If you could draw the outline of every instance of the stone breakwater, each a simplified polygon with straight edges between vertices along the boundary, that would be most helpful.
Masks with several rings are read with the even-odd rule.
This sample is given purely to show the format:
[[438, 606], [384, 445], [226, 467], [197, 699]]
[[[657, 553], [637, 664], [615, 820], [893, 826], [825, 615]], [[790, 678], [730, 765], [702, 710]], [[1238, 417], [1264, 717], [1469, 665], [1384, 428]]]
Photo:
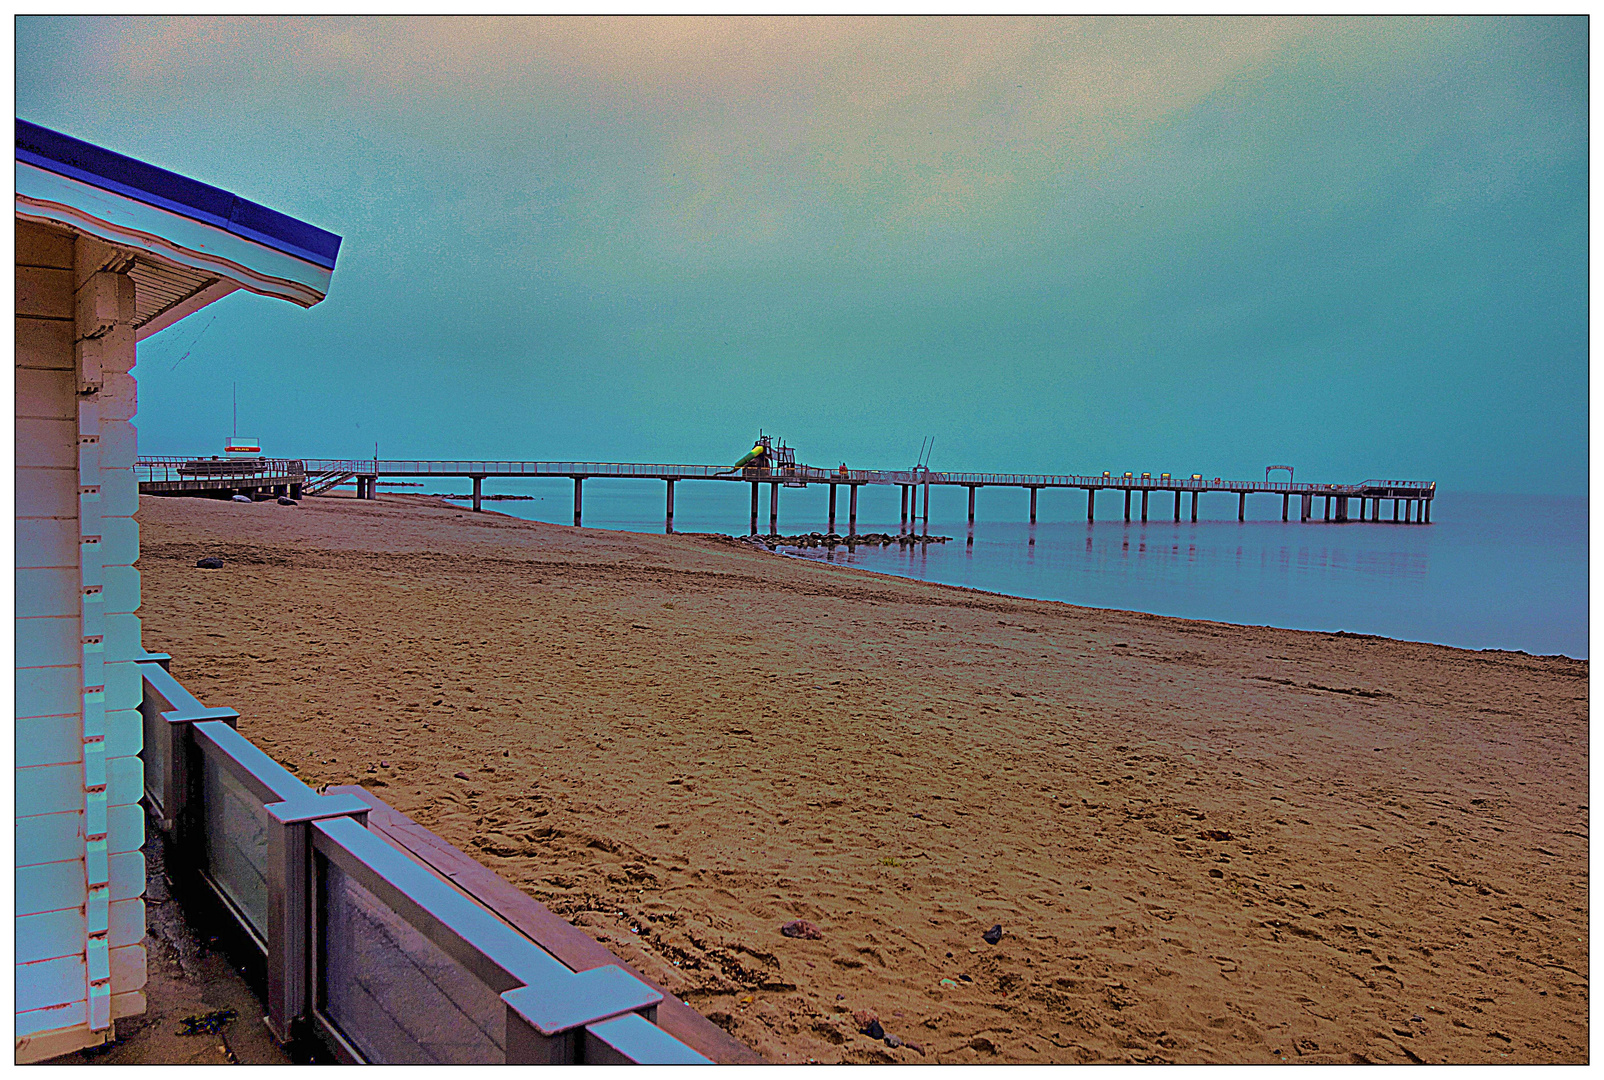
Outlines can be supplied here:
[[781, 547], [804, 548], [824, 548], [898, 545], [903, 547], [931, 543], [945, 543], [952, 538], [945, 536], [878, 533], [865, 533], [847, 537], [834, 533], [814, 533], [789, 536], [776, 534], [744, 537], [743, 541], [772, 551]]

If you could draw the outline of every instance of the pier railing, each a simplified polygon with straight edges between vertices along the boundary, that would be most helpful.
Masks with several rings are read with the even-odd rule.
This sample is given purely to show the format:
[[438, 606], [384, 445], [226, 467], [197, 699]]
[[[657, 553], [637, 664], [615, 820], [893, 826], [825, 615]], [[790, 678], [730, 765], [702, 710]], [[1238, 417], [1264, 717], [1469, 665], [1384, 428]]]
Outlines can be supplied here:
[[298, 459], [241, 459], [178, 457], [139, 457], [136, 462], [136, 479], [142, 483], [238, 479], [255, 480], [267, 477], [299, 477], [305, 473], [305, 463]]
[[[304, 471], [285, 485], [261, 480], [229, 482], [212, 479], [175, 484], [141, 482], [142, 493], [179, 494], [234, 489], [259, 492], [265, 487], [290, 496], [317, 495], [348, 481], [355, 481], [357, 499], [374, 499], [380, 476], [470, 478], [472, 510], [481, 511], [482, 481], [492, 478], [565, 478], [574, 483], [574, 526], [582, 524], [582, 482], [592, 478], [650, 479], [666, 482], [665, 531], [672, 533], [675, 482], [693, 480], [752, 483], [751, 534], [758, 534], [758, 485], [770, 483], [770, 532], [777, 531], [778, 488], [829, 484], [830, 506], [827, 527], [834, 533], [836, 498], [840, 486], [849, 487], [848, 533], [855, 532], [858, 487], [867, 485], [902, 486], [906, 527], [910, 489], [926, 488], [925, 517], [928, 522], [929, 486], [969, 488], [969, 522], [974, 523], [976, 489], [983, 487], [1017, 487], [1030, 491], [1030, 521], [1035, 524], [1037, 495], [1041, 489], [1079, 489], [1088, 492], [1087, 520], [1094, 520], [1096, 494], [1101, 491], [1125, 492], [1125, 521], [1132, 521], [1132, 495], [1142, 493], [1141, 521], [1148, 521], [1148, 493], [1174, 493], [1176, 522], [1180, 521], [1182, 494], [1192, 493], [1192, 522], [1198, 521], [1198, 501], [1204, 493], [1229, 493], [1239, 496], [1237, 521], [1245, 522], [1248, 494], [1281, 494], [1283, 522], [1290, 519], [1291, 498], [1300, 497], [1300, 521], [1310, 521], [1312, 500], [1325, 498], [1322, 520], [1348, 523], [1350, 501], [1358, 499], [1358, 520], [1381, 521], [1381, 501], [1393, 500], [1393, 521], [1402, 507], [1404, 522], [1430, 524], [1435, 482], [1416, 480], [1369, 480], [1356, 484], [1206, 478], [1198, 474], [1088, 475], [929, 471], [921, 467], [905, 470], [831, 470], [802, 465], [762, 468], [707, 465], [562, 461], [370, 459], [311, 459], [293, 462]], [[194, 470], [194, 459], [141, 459], [141, 466], [153, 470], [181, 460]]]
[[493, 913], [365, 827], [369, 805], [351, 794], [319, 794], [237, 732], [233, 710], [205, 708], [166, 671], [164, 655], [150, 654], [142, 664], [146, 803], [154, 824], [169, 836], [179, 877], [204, 891], [266, 968], [268, 1027], [285, 1044], [310, 1035], [342, 1061], [354, 1063], [706, 1063], [707, 1059], [654, 1024], [663, 994], [616, 965], [575, 972]]
[[578, 479], [605, 477], [681, 480], [701, 479], [768, 483], [912, 485], [1050, 487], [1127, 490], [1200, 491], [1329, 495], [1356, 495], [1376, 485], [1411, 493], [1411, 497], [1426, 497], [1435, 488], [1432, 481], [1366, 481], [1360, 484], [1327, 484], [1280, 481], [1109, 475], [991, 473], [908, 470], [834, 470], [802, 465], [778, 469], [734, 468], [709, 465], [559, 461], [363, 459], [305, 459], [304, 466], [311, 473], [334, 471], [362, 475], [468, 477], [541, 477]]

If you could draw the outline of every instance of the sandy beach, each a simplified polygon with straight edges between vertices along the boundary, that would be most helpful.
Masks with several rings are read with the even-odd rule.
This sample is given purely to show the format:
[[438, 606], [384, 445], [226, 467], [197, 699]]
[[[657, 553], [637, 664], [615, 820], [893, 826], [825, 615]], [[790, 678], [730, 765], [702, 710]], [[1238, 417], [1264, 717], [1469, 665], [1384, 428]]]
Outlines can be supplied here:
[[[420, 495], [308, 499], [299, 507], [143, 497], [140, 510], [144, 640], [205, 703], [238, 708], [241, 731], [312, 784], [361, 783], [500, 872], [775, 1062], [1585, 1062], [1588, 1058], [1588, 665], [1582, 661], [1172, 619], [996, 596], [786, 558], [719, 537], [618, 534], [469, 513]], [[897, 1047], [856, 1032], [858, 1010], [873, 1010]], [[794, 918], [818, 925], [818, 940], [782, 936]], [[209, 554], [225, 559], [222, 571], [195, 568]]]

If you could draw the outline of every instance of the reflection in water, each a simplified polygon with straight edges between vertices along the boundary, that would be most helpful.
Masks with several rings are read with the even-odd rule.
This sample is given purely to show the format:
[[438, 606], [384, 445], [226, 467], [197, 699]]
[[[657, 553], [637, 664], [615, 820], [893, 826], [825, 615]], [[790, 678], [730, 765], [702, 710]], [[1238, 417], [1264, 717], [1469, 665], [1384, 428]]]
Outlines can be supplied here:
[[[1021, 596], [1227, 622], [1373, 634], [1479, 648], [1512, 648], [1535, 652], [1586, 656], [1586, 509], [1584, 500], [1551, 500], [1547, 522], [1537, 506], [1512, 515], [1450, 515], [1439, 496], [1439, 517], [1429, 528], [1271, 521], [1069, 525], [978, 522], [967, 535], [961, 560], [938, 544], [910, 552], [908, 561], [869, 547], [847, 561], [870, 568], [889, 569], [930, 580]], [[1488, 521], [1519, 522], [1488, 535]]]
[[[1068, 520], [1030, 525], [1023, 505], [1016, 520], [967, 522], [962, 492], [952, 501], [952, 518], [941, 517], [942, 492], [935, 492], [930, 532], [965, 537], [964, 543], [809, 550], [799, 554], [976, 589], [1085, 605], [1247, 624], [1367, 633], [1476, 648], [1491, 647], [1587, 656], [1587, 499], [1440, 493], [1430, 527], [1376, 523], [1331, 524], [1280, 520], [1280, 505], [1263, 504], [1268, 517], [1237, 523], [1235, 502], [1220, 507], [1228, 516], [1197, 521], [1084, 522], [1079, 502], [1060, 504]], [[587, 491], [587, 526], [661, 533], [661, 484], [619, 480]], [[676, 530], [683, 532], [743, 530], [748, 512], [742, 485], [704, 484], [676, 493]], [[557, 524], [572, 523], [572, 495], [566, 481], [508, 483], [512, 493], [550, 492], [552, 498], [499, 504], [498, 511]], [[803, 532], [823, 526], [824, 496], [806, 489], [782, 508], [781, 531]], [[864, 491], [859, 531], [896, 532], [897, 493]], [[1043, 493], [1043, 516], [1051, 514], [1054, 499]]]

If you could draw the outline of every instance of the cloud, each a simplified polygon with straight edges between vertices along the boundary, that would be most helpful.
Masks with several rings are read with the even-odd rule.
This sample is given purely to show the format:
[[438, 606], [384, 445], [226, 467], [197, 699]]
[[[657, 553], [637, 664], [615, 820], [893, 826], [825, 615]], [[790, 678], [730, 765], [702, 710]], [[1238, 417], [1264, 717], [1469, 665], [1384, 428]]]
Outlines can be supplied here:
[[[99, 44], [134, 91], [198, 92], [208, 84], [246, 104], [412, 118], [433, 133], [441, 116], [463, 120], [435, 138], [490, 136], [512, 137], [507, 117], [555, 113], [613, 133], [634, 159], [637, 189], [620, 193], [638, 203], [666, 254], [686, 254], [700, 244], [795, 242], [820, 223], [828, 232], [855, 226], [890, 236], [1006, 212], [1026, 189], [1095, 166], [1295, 43], [1328, 34], [1332, 25], [1311, 20], [1183, 19], [327, 18], [143, 18], [106, 23]], [[535, 121], [529, 137], [550, 137], [550, 127]]]

